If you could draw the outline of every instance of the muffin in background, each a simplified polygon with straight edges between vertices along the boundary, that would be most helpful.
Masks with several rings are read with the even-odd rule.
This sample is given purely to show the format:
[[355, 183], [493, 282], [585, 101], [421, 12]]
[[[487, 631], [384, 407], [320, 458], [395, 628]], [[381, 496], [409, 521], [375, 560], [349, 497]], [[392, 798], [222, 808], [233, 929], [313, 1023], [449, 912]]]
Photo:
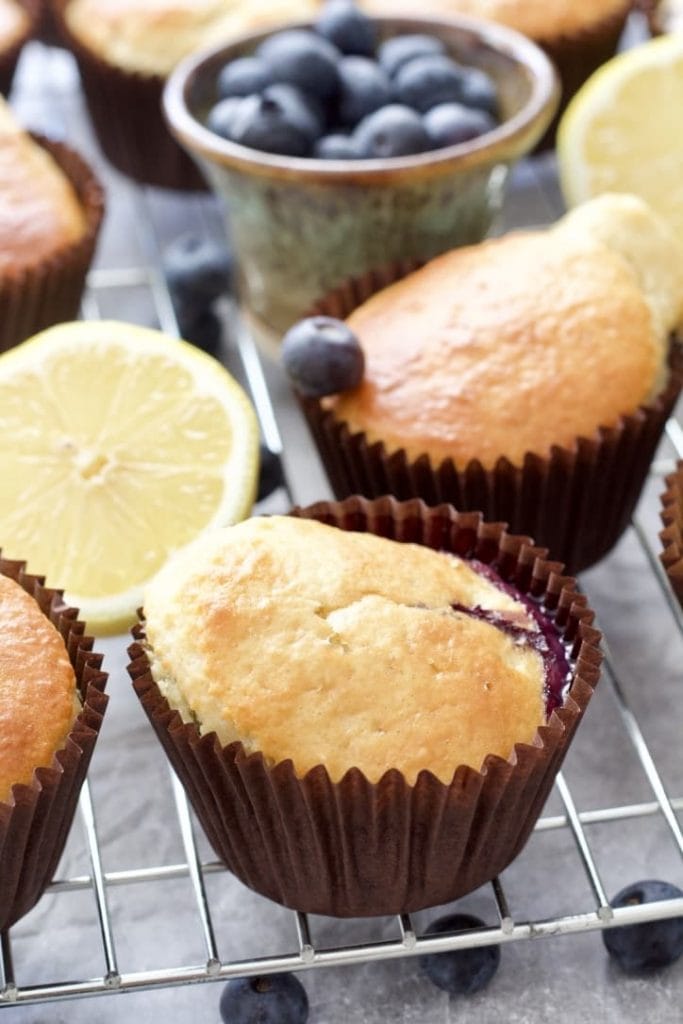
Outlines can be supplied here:
[[562, 93], [559, 111], [538, 148], [553, 145], [555, 132], [561, 115], [571, 98], [596, 69], [614, 55], [629, 15], [634, 5], [633, 0], [547, 0], [531, 3], [526, 0], [423, 0], [366, 0], [365, 7], [375, 13], [427, 13], [445, 17], [450, 13], [464, 14], [498, 22], [525, 34], [540, 46], [555, 64], [561, 81]]
[[38, 0], [0, 0], [0, 93], [5, 96], [9, 95], [15, 70], [24, 45], [34, 34], [38, 18]]
[[103, 192], [91, 169], [75, 151], [62, 143], [28, 133], [15, 120], [6, 104], [0, 100], [0, 351], [6, 350], [47, 326], [76, 317], [89, 266], [92, 260], [104, 210]]
[[683, 266], [678, 239], [646, 205], [633, 197], [606, 196], [580, 207], [548, 231], [519, 233], [445, 254], [411, 275], [399, 266], [354, 280], [319, 303], [314, 313], [345, 319], [359, 340], [365, 356], [365, 372], [359, 387], [325, 398], [302, 398], [302, 404], [337, 498], [357, 492], [373, 497], [389, 492], [400, 498], [420, 497], [432, 504], [447, 500], [462, 509], [480, 509], [489, 518], [507, 522], [512, 530], [532, 535], [577, 573], [611, 550], [628, 523], [658, 441], [681, 386], [683, 370], [679, 348], [670, 339], [683, 322]]
[[646, 13], [652, 34], [656, 35], [683, 30], [683, 3], [679, 0], [642, 0], [641, 6]]
[[220, 0], [51, 0], [55, 20], [66, 45], [72, 50], [77, 61], [92, 122], [102, 150], [114, 167], [141, 183], [176, 189], [206, 189], [206, 184], [196, 165], [168, 132], [161, 111], [161, 96], [168, 75], [180, 60], [194, 50], [224, 41], [251, 29], [274, 26], [312, 15], [318, 7], [316, 0], [243, 0], [228, 5]]
[[665, 481], [666, 487], [661, 496], [661, 517], [664, 528], [660, 534], [662, 549], [660, 557], [675, 595], [683, 607], [683, 460], [679, 460], [675, 471], [667, 476]]
[[448, 902], [496, 875], [524, 846], [599, 675], [598, 634], [589, 626], [593, 616], [557, 563], [543, 562], [543, 551], [474, 515], [386, 498], [371, 502], [356, 498], [294, 511], [297, 519], [275, 518], [231, 528], [179, 553], [149, 587], [129, 666], [135, 689], [218, 855], [245, 885], [293, 909], [340, 916], [369, 916], [409, 911]]
[[4, 931], [34, 906], [53, 876], [67, 837], [81, 788], [106, 708], [104, 689], [107, 676], [100, 670], [101, 656], [92, 652], [92, 640], [84, 635], [84, 624], [77, 619], [77, 611], [64, 605], [61, 591], [46, 589], [40, 578], [26, 574], [23, 563], [0, 558], [0, 815], [0, 930]]

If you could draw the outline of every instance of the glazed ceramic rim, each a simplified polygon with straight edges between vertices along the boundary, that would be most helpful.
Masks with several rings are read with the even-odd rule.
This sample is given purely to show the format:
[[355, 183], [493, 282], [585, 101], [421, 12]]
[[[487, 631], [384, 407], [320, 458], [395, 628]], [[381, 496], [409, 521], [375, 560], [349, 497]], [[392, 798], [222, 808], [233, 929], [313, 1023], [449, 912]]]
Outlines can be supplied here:
[[[275, 33], [273, 29], [242, 35], [225, 44], [198, 52], [184, 59], [169, 76], [163, 94], [163, 111], [171, 130], [185, 147], [205, 158], [234, 169], [274, 177], [304, 179], [328, 183], [361, 184], [409, 175], [417, 171], [442, 170], [446, 167], [468, 169], [494, 162], [505, 163], [529, 150], [546, 129], [559, 105], [560, 87], [556, 69], [541, 48], [522, 34], [501, 25], [470, 17], [452, 16], [448, 18], [375, 17], [372, 21], [407, 33], [437, 33], [440, 28], [471, 34], [481, 47], [501, 53], [526, 70], [531, 79], [531, 96], [519, 111], [496, 128], [475, 140], [409, 156], [360, 160], [325, 160], [266, 153], [228, 141], [208, 129], [191, 113], [188, 101], [193, 86], [204, 71], [230, 51], [237, 56]], [[287, 29], [311, 28], [310, 21], [288, 24]]]

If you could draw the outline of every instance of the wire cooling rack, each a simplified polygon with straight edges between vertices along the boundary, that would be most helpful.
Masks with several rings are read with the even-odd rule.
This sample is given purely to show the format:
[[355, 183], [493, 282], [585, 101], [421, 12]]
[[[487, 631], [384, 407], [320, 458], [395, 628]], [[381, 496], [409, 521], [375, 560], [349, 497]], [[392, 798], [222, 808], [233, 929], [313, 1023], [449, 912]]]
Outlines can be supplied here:
[[[611, 907], [592, 836], [596, 827], [623, 828], [627, 823], [659, 818], [678, 858], [683, 857], [683, 834], [677, 813], [683, 810], [683, 797], [670, 794], [655, 753], [635, 713], [618, 662], [610, 650], [606, 636], [602, 688], [610, 688], [621, 732], [637, 762], [646, 799], [581, 810], [566, 776], [559, 774], [555, 788], [557, 813], [544, 815], [537, 823], [535, 834], [556, 833], [572, 849], [590, 897], [579, 911], [550, 916], [528, 914], [516, 919], [508, 883], [498, 878], [489, 885], [498, 923], [471, 932], [426, 936], [411, 915], [401, 915], [367, 941], [330, 946], [318, 944], [313, 937], [315, 929], [307, 915], [291, 913], [293, 941], [274, 954], [248, 957], [222, 957], [208, 887], [209, 880], [226, 871], [220, 863], [202, 856], [201, 842], [182, 788], [171, 773], [173, 804], [184, 855], [175, 863], [113, 871], [104, 870], [106, 847], [89, 783], [84, 784], [76, 828], [82, 828], [89, 866], [86, 873], [54, 879], [45, 898], [68, 899], [76, 893], [89, 892], [95, 904], [101, 948], [102, 972], [84, 978], [76, 974], [37, 984], [19, 984], [15, 967], [11, 934], [2, 934], [0, 964], [0, 1009], [28, 1004], [290, 971], [300, 971], [416, 956], [423, 953], [575, 934], [683, 915], [683, 898], [620, 908]], [[117, 953], [120, 936], [110, 905], [113, 892], [122, 892], [133, 901], [136, 886], [180, 880], [190, 888], [204, 953], [195, 963], [154, 969], [121, 970]], [[157, 324], [171, 335], [179, 332], [159, 259], [164, 238], [163, 204], [154, 193], [125, 185], [128, 220], [121, 229], [135, 233], [141, 257], [140, 265], [97, 269], [91, 273], [82, 315], [95, 319], [115, 308], [122, 318], [131, 293], [143, 294]], [[262, 360], [248, 335], [231, 336], [225, 358], [247, 386], [257, 407], [264, 442], [277, 454], [284, 448]], [[638, 515], [633, 523], [633, 533], [679, 638], [683, 639], [683, 616], [659, 562], [655, 528]], [[661, 477], [675, 456], [683, 458], [683, 430], [673, 419], [667, 426], [668, 460], [656, 463], [651, 474], [655, 486], [661, 490]], [[208, 232], [215, 231], [215, 212], [206, 200], [188, 198], [184, 223]], [[300, 498], [296, 486], [283, 485], [279, 497], [283, 507]], [[226, 326], [230, 321], [229, 310], [224, 310]], [[523, 871], [525, 850], [518, 861]]]

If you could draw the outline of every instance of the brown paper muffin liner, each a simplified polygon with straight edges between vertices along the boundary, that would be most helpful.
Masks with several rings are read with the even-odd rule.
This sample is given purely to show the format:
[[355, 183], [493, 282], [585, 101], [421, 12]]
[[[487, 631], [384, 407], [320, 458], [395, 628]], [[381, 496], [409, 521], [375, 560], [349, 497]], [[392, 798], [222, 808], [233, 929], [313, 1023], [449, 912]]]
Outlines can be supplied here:
[[[449, 458], [434, 466], [426, 454], [412, 462], [404, 450], [390, 451], [381, 443], [369, 444], [364, 433], [354, 433], [318, 400], [299, 398], [336, 498], [359, 493], [371, 498], [390, 493], [401, 499], [419, 497], [432, 505], [445, 501], [464, 511], [479, 510], [487, 519], [505, 521], [511, 531], [532, 536], [575, 574], [597, 562], [613, 547], [629, 523], [660, 438], [683, 384], [683, 351], [677, 343], [672, 346], [670, 382], [654, 402], [621, 419], [614, 427], [601, 429], [591, 438], [579, 438], [571, 449], [554, 445], [546, 455], [527, 453], [521, 468], [502, 458], [489, 470], [473, 459], [461, 470]], [[343, 319], [371, 295], [409, 273], [417, 265], [404, 263], [352, 279], [318, 303], [313, 312]], [[548, 423], [548, 436], [552, 437], [552, 421]]]
[[15, 71], [22, 50], [25, 44], [35, 33], [39, 15], [39, 0], [19, 0], [20, 4], [27, 12], [29, 19], [25, 32], [9, 47], [4, 50], [0, 49], [0, 95], [9, 96]]
[[104, 195], [101, 185], [90, 168], [78, 153], [62, 143], [33, 134], [33, 138], [50, 154], [71, 183], [85, 212], [86, 230], [80, 239], [56, 249], [49, 257], [33, 267], [12, 273], [7, 270], [0, 274], [0, 352], [8, 349], [50, 325], [74, 319], [77, 315], [88, 271], [94, 255], [98, 235], [104, 212]]
[[626, 0], [621, 11], [607, 15], [581, 32], [551, 40], [543, 40], [538, 43], [555, 65], [561, 81], [561, 98], [558, 110], [546, 133], [538, 145], [539, 150], [554, 147], [557, 129], [562, 116], [572, 98], [588, 78], [603, 64], [616, 54], [619, 41], [633, 4]]
[[662, 544], [661, 561], [666, 571], [673, 590], [683, 607], [683, 459], [677, 463], [676, 471], [665, 478], [666, 489], [661, 496], [661, 517], [664, 528], [659, 534]]
[[289, 760], [270, 766], [259, 753], [247, 755], [239, 742], [222, 748], [214, 732], [201, 737], [196, 724], [185, 724], [154, 683], [145, 649], [144, 621], [135, 628], [129, 670], [137, 694], [218, 856], [243, 883], [269, 898], [296, 910], [344, 917], [383, 915], [414, 911], [454, 900], [496, 876], [522, 849], [543, 806], [569, 744], [599, 678], [599, 634], [591, 625], [593, 615], [559, 564], [544, 561], [545, 553], [526, 538], [509, 536], [502, 524], [486, 524], [477, 513], [462, 514], [445, 505], [431, 509], [418, 500], [401, 503], [388, 496], [372, 502], [356, 496], [342, 503], [324, 502], [291, 513], [355, 531], [367, 532], [477, 558], [495, 567], [503, 578], [542, 602], [572, 650], [574, 680], [562, 707], [538, 731], [531, 745], [518, 744], [508, 760], [489, 755], [480, 771], [458, 766], [450, 785], [424, 770], [411, 787], [398, 770], [388, 771], [377, 784], [371, 784], [359, 769], [351, 768], [339, 782], [332, 782], [324, 766], [317, 766], [300, 779]]
[[161, 101], [166, 78], [159, 75], [131, 72], [106, 62], [84, 46], [69, 29], [63, 14], [69, 0], [52, 0], [53, 16], [66, 46], [72, 51], [78, 64], [90, 117], [101, 149], [109, 161], [117, 170], [142, 184], [185, 190], [205, 190], [207, 185], [197, 166], [172, 136], [165, 124]]
[[64, 747], [55, 753], [51, 767], [37, 768], [30, 785], [14, 785], [10, 803], [0, 802], [0, 933], [8, 928], [35, 905], [52, 878], [62, 853], [74, 814], [81, 786], [85, 777], [107, 703], [104, 692], [107, 676], [100, 669], [102, 656], [93, 652], [93, 639], [84, 635], [85, 624], [77, 620], [78, 611], [64, 604], [62, 592], [44, 587], [42, 578], [26, 574], [23, 562], [9, 561], [0, 557], [0, 572], [18, 582], [26, 592], [35, 598], [43, 612], [61, 633], [74, 669], [83, 706], [74, 723]]

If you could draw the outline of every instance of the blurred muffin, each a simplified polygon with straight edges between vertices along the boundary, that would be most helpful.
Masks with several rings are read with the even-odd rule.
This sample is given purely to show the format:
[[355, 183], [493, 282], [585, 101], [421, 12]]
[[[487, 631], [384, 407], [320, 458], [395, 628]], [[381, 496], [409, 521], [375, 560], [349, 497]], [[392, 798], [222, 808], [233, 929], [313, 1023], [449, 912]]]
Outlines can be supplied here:
[[103, 193], [90, 169], [74, 151], [62, 144], [28, 134], [14, 119], [7, 105], [0, 101], [0, 351], [9, 348], [47, 326], [76, 316], [88, 269], [92, 259], [103, 212]]
[[633, 197], [606, 196], [580, 207], [549, 230], [516, 234], [450, 252], [387, 288], [380, 287], [401, 274], [399, 269], [358, 280], [324, 300], [315, 312], [347, 318], [365, 353], [365, 372], [359, 387], [325, 400], [304, 400], [304, 407], [337, 496], [393, 494], [481, 509], [487, 517], [508, 522], [513, 530], [530, 534], [576, 571], [594, 563], [612, 547], [627, 524], [666, 419], [681, 386], [681, 368], [676, 358], [671, 369], [671, 335], [683, 322], [683, 267], [678, 240], [646, 205]]
[[62, 35], [77, 59], [90, 114], [100, 144], [109, 161], [119, 170], [142, 183], [172, 188], [198, 189], [207, 187], [195, 164], [169, 134], [161, 112], [161, 98], [167, 75], [184, 56], [206, 45], [216, 45], [240, 33], [311, 16], [319, 4], [313, 0], [233, 0], [227, 3], [223, 0], [52, 0], [54, 13]]
[[64, 606], [61, 592], [43, 588], [41, 579], [25, 574], [22, 563], [0, 560], [0, 930], [9, 927], [34, 905], [50, 881], [63, 848], [106, 705], [103, 689], [107, 678], [99, 669], [101, 656], [91, 653], [92, 641], [83, 636], [84, 626], [77, 621], [77, 612]]
[[[597, 656], [588, 613], [558, 568], [536, 558], [542, 552], [471, 515], [386, 498], [374, 503], [352, 498], [342, 506], [324, 503], [290, 517], [256, 519], [209, 535], [172, 558], [148, 588], [130, 670], [136, 690], [219, 855], [246, 885], [294, 909], [345, 916], [387, 914], [447, 902], [494, 876], [521, 848], [542, 804], [576, 721], [597, 679]], [[533, 577], [544, 611], [526, 598]]]
[[545, 138], [545, 144], [552, 144], [557, 123], [569, 100], [592, 73], [615, 53], [628, 16], [634, 5], [633, 0], [520, 0], [426, 0], [421, 4], [413, 0], [366, 0], [366, 7], [377, 14], [417, 12], [447, 17], [449, 12], [468, 15], [501, 23], [530, 37], [543, 48], [558, 70], [562, 86], [562, 97], [559, 111]]
[[679, 0], [643, 0], [643, 7], [648, 17], [651, 30], [654, 34], [662, 34], [683, 30], [683, 3]]
[[24, 45], [34, 33], [38, 15], [38, 0], [0, 0], [0, 94], [7, 96], [10, 92], [12, 81], [21, 51]]
[[675, 472], [666, 477], [666, 488], [661, 497], [661, 517], [664, 527], [660, 534], [662, 545], [661, 560], [675, 594], [683, 607], [683, 461], [678, 461]]

